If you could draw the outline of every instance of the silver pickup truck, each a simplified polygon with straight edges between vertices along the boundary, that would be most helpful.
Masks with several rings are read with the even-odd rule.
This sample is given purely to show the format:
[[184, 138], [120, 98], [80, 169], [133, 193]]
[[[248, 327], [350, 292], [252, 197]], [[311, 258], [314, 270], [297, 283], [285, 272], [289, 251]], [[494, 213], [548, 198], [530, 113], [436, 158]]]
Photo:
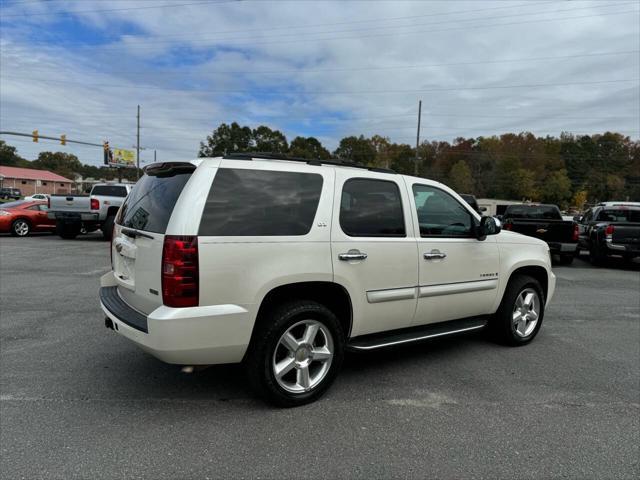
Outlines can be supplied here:
[[83, 231], [89, 232], [101, 229], [105, 239], [110, 240], [112, 233], [115, 216], [130, 191], [132, 186], [128, 184], [95, 184], [89, 195], [51, 195], [49, 202], [49, 208], [48, 217], [56, 220], [56, 231], [59, 236], [66, 239], [73, 239]]

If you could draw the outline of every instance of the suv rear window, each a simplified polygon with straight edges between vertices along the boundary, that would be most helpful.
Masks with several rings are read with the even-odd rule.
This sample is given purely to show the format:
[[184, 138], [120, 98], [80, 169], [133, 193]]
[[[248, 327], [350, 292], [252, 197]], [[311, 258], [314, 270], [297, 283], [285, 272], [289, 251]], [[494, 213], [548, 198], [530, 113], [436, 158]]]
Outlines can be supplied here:
[[556, 206], [530, 206], [524, 205], [522, 206], [509, 206], [506, 210], [504, 216], [512, 218], [539, 219], [561, 219], [561, 216]]
[[620, 208], [618, 209], [609, 209], [601, 211], [598, 215], [597, 221], [619, 222], [623, 222], [640, 223], [640, 210], [638, 209], [630, 210], [632, 209], [626, 209]]
[[122, 186], [106, 185], [99, 185], [92, 188], [91, 195], [111, 196], [116, 197], [127, 197], [127, 191], [126, 187]]
[[116, 222], [120, 225], [134, 229], [158, 233], [165, 233], [170, 218], [177, 200], [184, 187], [196, 166], [189, 164], [174, 164], [162, 169], [148, 170], [144, 176], [137, 182], [119, 212]]
[[221, 168], [215, 176], [205, 206], [199, 230], [199, 235], [208, 236], [280, 236], [291, 235], [298, 236], [307, 234], [311, 229], [317, 209], [322, 189], [323, 179], [321, 175], [312, 173], [305, 173]]

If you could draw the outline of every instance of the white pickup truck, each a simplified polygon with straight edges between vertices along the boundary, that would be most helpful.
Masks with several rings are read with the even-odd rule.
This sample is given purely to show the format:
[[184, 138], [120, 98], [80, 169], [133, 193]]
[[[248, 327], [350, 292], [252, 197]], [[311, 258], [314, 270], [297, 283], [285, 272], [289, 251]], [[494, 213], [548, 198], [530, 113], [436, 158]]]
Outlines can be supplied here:
[[89, 195], [72, 195], [68, 194], [52, 195], [49, 199], [49, 208], [48, 217], [56, 220], [56, 231], [59, 236], [66, 239], [73, 239], [84, 230], [89, 232], [101, 229], [105, 239], [110, 240], [112, 233], [115, 217], [120, 207], [131, 190], [131, 184], [95, 184]]

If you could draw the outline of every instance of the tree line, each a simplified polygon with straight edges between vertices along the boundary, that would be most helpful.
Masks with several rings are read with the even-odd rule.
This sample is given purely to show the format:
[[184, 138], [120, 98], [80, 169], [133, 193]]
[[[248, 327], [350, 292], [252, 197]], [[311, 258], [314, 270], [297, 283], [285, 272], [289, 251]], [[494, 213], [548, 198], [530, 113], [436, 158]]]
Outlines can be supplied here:
[[254, 129], [234, 123], [220, 125], [201, 143], [198, 155], [202, 157], [222, 155], [235, 152], [271, 152], [312, 159], [324, 159], [335, 158], [361, 165], [390, 168], [399, 173], [413, 175], [416, 162], [418, 175], [444, 183], [461, 193], [469, 193], [481, 198], [496, 198], [508, 200], [525, 200], [558, 204], [563, 208], [570, 206], [581, 208], [587, 203], [611, 200], [640, 201], [640, 141], [612, 132], [590, 135], [577, 135], [563, 133], [558, 137], [550, 136], [538, 137], [529, 132], [504, 134], [497, 136], [470, 138], [461, 137], [450, 143], [445, 141], [424, 141], [416, 148], [411, 145], [391, 142], [389, 138], [380, 135], [366, 136], [348, 136], [341, 139], [336, 149], [332, 153], [315, 137], [295, 137], [289, 144], [283, 132], [262, 125]]

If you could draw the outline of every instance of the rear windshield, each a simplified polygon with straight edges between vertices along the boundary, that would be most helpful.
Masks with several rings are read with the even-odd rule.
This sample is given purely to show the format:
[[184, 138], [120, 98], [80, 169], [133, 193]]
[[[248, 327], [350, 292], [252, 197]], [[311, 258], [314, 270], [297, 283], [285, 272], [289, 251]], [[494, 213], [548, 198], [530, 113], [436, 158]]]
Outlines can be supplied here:
[[170, 218], [176, 202], [186, 183], [189, 179], [195, 167], [181, 164], [172, 167], [168, 167], [162, 170], [149, 171], [138, 181], [120, 210], [117, 221], [119, 225], [135, 229], [157, 233], [165, 233]]
[[503, 216], [513, 218], [538, 219], [562, 219], [556, 206], [509, 206]]
[[607, 209], [600, 212], [597, 219], [598, 221], [619, 222], [640, 222], [640, 209]]
[[313, 173], [281, 172], [222, 168], [216, 173], [204, 210], [199, 230], [199, 235], [212, 236], [262, 236], [305, 235], [311, 230], [321, 194], [323, 179], [321, 175]]
[[105, 185], [94, 186], [91, 192], [91, 195], [111, 196], [116, 197], [127, 197], [127, 192], [126, 187], [123, 186]]

